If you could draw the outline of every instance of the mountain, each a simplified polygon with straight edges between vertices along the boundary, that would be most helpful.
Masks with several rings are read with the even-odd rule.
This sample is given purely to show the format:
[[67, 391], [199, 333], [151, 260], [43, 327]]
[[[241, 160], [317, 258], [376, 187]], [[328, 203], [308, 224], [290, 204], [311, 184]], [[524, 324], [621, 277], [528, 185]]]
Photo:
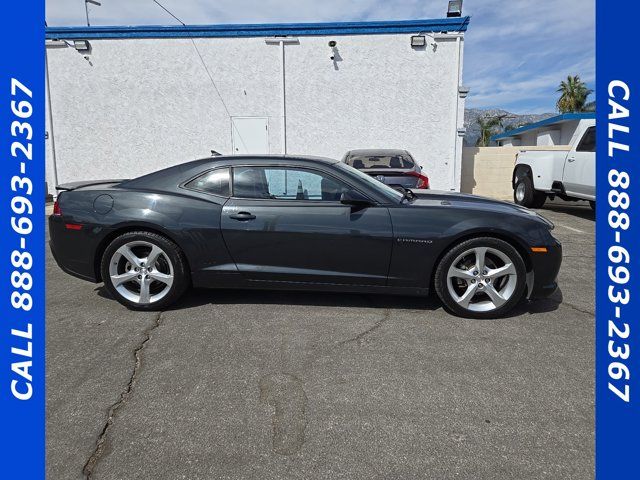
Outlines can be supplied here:
[[517, 115], [501, 109], [466, 109], [464, 125], [466, 129], [466, 133], [464, 139], [464, 146], [475, 146], [476, 142], [480, 135], [480, 128], [477, 122], [477, 118], [485, 116], [489, 117], [496, 116], [505, 115], [510, 118], [505, 118], [503, 122], [506, 130], [510, 130], [526, 124], [534, 123], [548, 118], [557, 115], [557, 113], [529, 114], [525, 114]]

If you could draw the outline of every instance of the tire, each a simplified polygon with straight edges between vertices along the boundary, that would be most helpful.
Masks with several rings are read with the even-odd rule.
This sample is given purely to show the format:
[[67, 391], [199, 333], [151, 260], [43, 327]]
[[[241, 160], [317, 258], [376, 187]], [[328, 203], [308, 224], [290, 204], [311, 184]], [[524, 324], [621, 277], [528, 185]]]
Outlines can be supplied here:
[[514, 188], [514, 202], [519, 205], [529, 208], [541, 208], [545, 203], [547, 196], [546, 194], [535, 190], [530, 176], [527, 175], [519, 179]]
[[106, 289], [120, 303], [130, 309], [152, 311], [161, 310], [177, 301], [189, 286], [190, 280], [186, 261], [179, 247], [169, 239], [158, 234], [145, 231], [135, 231], [122, 234], [111, 242], [104, 251], [101, 261], [101, 273]]
[[589, 201], [589, 204], [591, 208], [595, 213], [596, 210], [596, 202], [594, 201]]
[[[464, 241], [454, 246], [441, 260], [436, 269], [434, 284], [438, 296], [448, 311], [458, 316], [469, 318], [497, 318], [506, 314], [522, 299], [526, 286], [526, 268], [522, 257], [514, 247], [505, 241], [491, 237], [481, 237]], [[485, 250], [484, 261], [478, 265], [478, 254]], [[493, 270], [499, 270], [492, 275]]]

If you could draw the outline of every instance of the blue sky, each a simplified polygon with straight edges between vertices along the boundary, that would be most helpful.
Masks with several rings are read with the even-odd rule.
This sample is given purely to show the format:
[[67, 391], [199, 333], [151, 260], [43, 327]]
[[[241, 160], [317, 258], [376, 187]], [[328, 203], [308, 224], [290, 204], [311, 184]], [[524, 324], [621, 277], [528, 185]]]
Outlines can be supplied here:
[[[463, 14], [473, 16], [465, 39], [464, 84], [472, 88], [466, 104], [471, 108], [501, 108], [517, 113], [554, 112], [558, 83], [569, 75], [578, 75], [594, 89], [595, 69], [595, 0], [464, 0]], [[165, 0], [159, 0], [187, 24], [296, 22], [439, 18], [446, 15], [447, 0]], [[95, 25], [170, 24], [176, 23], [151, 0], [101, 0], [102, 7], [90, 6], [91, 23]], [[47, 20], [49, 25], [85, 25], [84, 0], [47, 0]]]

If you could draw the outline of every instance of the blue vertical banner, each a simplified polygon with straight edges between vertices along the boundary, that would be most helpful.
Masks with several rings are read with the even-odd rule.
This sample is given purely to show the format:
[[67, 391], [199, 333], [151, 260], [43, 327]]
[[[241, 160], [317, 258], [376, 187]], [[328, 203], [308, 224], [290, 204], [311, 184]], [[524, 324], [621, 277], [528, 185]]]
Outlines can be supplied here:
[[0, 3], [0, 28], [6, 41], [0, 52], [0, 393], [1, 479], [39, 479], [45, 476], [45, 282], [44, 274], [45, 164], [45, 87], [44, 0], [12, 1]]
[[596, 11], [597, 38], [596, 56], [597, 140], [596, 267], [596, 479], [640, 479], [640, 287], [640, 236], [640, 134], [640, 74], [635, 47], [638, 43], [636, 30], [623, 26], [623, 19], [634, 13], [637, 3], [630, 0], [614, 1], [598, 0]]

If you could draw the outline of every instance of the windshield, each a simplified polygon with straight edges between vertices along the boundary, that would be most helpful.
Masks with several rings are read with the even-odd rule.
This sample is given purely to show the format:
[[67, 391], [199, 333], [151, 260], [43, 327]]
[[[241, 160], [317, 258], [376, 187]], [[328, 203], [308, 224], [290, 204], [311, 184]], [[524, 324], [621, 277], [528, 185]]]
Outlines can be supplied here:
[[336, 166], [341, 169], [365, 182], [391, 200], [399, 202], [404, 198], [404, 195], [398, 191], [360, 171], [344, 163], [337, 163]]
[[354, 154], [348, 157], [346, 161], [347, 164], [357, 169], [411, 169], [415, 167], [415, 165], [411, 157], [406, 154], [400, 154], [380, 155], [374, 155]]

